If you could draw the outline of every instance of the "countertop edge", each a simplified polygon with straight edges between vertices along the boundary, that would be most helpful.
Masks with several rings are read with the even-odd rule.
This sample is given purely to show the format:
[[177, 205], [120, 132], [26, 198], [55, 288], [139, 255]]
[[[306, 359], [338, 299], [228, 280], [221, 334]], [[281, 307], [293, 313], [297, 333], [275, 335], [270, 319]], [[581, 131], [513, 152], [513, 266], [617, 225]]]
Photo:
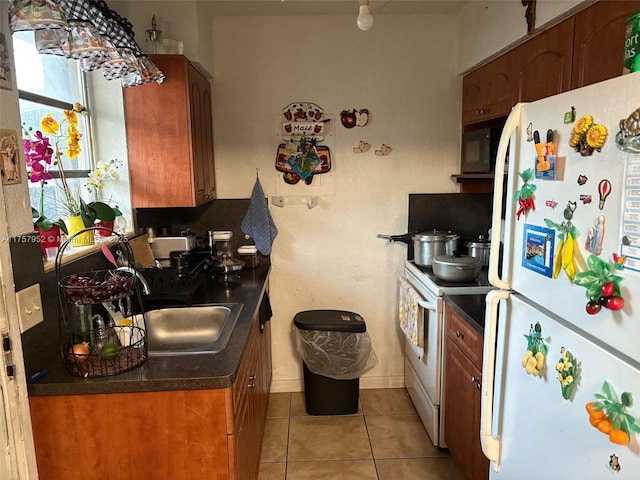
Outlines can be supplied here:
[[28, 397], [126, 393], [177, 390], [213, 389], [231, 387], [235, 381], [254, 321], [259, 321], [257, 316], [267, 285], [270, 273], [270, 265], [260, 265], [255, 269], [245, 269], [240, 272], [241, 279], [236, 288], [225, 289], [223, 282], [208, 279], [202, 290], [194, 299], [194, 304], [218, 303], [243, 303], [243, 307], [225, 350], [216, 354], [207, 354], [184, 356], [149, 357], [143, 364], [130, 371], [111, 376], [90, 378], [75, 377], [69, 373], [58, 355], [52, 355], [48, 373], [35, 383], [27, 385]]
[[487, 294], [461, 295], [452, 295], [444, 294], [445, 303], [456, 311], [469, 325], [472, 328], [482, 336], [484, 336], [484, 299]]

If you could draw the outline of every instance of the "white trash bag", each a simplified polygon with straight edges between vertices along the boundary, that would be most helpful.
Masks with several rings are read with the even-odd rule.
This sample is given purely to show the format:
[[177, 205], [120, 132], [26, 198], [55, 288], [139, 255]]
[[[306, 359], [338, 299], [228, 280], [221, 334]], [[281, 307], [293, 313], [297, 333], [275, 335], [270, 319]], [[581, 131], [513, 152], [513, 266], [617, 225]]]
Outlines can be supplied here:
[[297, 351], [311, 372], [338, 380], [352, 380], [358, 378], [367, 371], [373, 368], [379, 362], [372, 347], [370, 338], [367, 332], [347, 332], [316, 330], [302, 330], [294, 326]]

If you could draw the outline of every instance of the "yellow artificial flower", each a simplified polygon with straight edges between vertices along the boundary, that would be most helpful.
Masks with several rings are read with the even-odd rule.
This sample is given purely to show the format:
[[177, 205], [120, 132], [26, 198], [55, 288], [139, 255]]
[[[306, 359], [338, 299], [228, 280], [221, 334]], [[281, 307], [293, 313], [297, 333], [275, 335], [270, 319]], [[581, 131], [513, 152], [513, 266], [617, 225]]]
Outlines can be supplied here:
[[589, 115], [584, 115], [576, 121], [573, 129], [576, 133], [581, 134], [586, 133], [589, 128], [593, 123], [593, 117]]
[[41, 126], [44, 133], [49, 134], [56, 134], [60, 128], [58, 123], [51, 114], [47, 114], [41, 121]]
[[573, 366], [572, 362], [566, 362], [564, 366], [564, 371], [569, 371]]
[[64, 110], [63, 112], [70, 126], [73, 125], [77, 125], [77, 116], [74, 110]]
[[574, 147], [575, 147], [579, 144], [580, 140], [580, 134], [573, 132], [570, 138], [569, 142], [569, 146]]
[[562, 372], [564, 368], [564, 364], [563, 362], [559, 362], [556, 366], [556, 370], [560, 372]]
[[573, 383], [573, 377], [570, 375], [568, 375], [565, 379], [566, 383], [568, 384]]
[[589, 146], [595, 149], [601, 148], [604, 144], [606, 140], [607, 136], [607, 129], [602, 125], [592, 125], [589, 129], [586, 135], [586, 141]]
[[80, 147], [78, 146], [74, 146], [70, 144], [68, 147], [66, 152], [70, 159], [74, 159], [78, 156], [81, 151]]

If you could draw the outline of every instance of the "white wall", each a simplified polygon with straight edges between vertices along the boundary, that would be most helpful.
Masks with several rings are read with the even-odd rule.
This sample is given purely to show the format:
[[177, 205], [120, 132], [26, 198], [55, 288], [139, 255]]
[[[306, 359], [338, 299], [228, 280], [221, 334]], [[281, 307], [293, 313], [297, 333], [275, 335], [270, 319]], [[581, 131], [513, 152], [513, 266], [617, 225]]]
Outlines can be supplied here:
[[[459, 32], [458, 71], [463, 72], [508, 45], [527, 35], [527, 25], [525, 17], [526, 8], [518, 1], [494, 0], [472, 0], [463, 7], [459, 14]], [[541, 26], [584, 1], [582, 0], [536, 0], [536, 16], [535, 27]]]
[[[18, 235], [34, 231], [33, 227], [28, 189], [28, 180], [24, 158], [21, 152], [20, 157], [21, 184], [2, 185], [2, 192], [4, 200], [8, 226], [8, 232], [10, 236]], [[11, 54], [12, 76], [13, 89], [0, 89], [0, 128], [6, 130], [14, 130], [19, 140], [19, 148], [21, 148], [22, 129], [18, 104], [18, 94], [15, 73], [15, 65]], [[9, 31], [8, 24], [5, 20], [6, 15], [3, 15], [0, 30], [5, 37], [10, 52], [12, 48], [12, 39]], [[3, 13], [6, 11], [3, 4]]]
[[[403, 373], [400, 336], [396, 327], [396, 282], [406, 257], [406, 248], [376, 238], [376, 233], [402, 233], [406, 231], [408, 192], [454, 192], [458, 189], [448, 176], [458, 171], [460, 88], [455, 65], [457, 19], [453, 16], [380, 16], [369, 32], [358, 31], [352, 16], [301, 17], [224, 17], [213, 20], [215, 54], [214, 107], [215, 156], [219, 198], [249, 198], [258, 168], [266, 195], [321, 191], [319, 206], [310, 210], [305, 206], [270, 207], [279, 231], [272, 257], [271, 296], [274, 309], [273, 330], [274, 390], [300, 389], [300, 362], [294, 354], [288, 338], [292, 317], [301, 310], [324, 308], [353, 310], [365, 318], [380, 364], [362, 379], [362, 386], [402, 386]], [[333, 116], [348, 108], [368, 108], [372, 115], [368, 126], [347, 130], [335, 119], [332, 143], [332, 173], [314, 178], [321, 186], [287, 186], [274, 168], [277, 142], [275, 120], [287, 104], [298, 101], [315, 102]], [[352, 149], [362, 139], [372, 145], [366, 154], [353, 154]], [[373, 152], [384, 143], [394, 148], [388, 157], [377, 157]]]
[[[108, 2], [109, 7], [128, 19], [134, 25], [135, 40], [145, 53], [154, 53], [154, 44], [146, 39], [145, 31], [152, 28], [152, 16], [156, 16], [156, 29], [161, 30], [161, 39], [173, 39], [182, 41], [184, 45], [184, 54], [190, 59], [197, 61], [202, 64], [207, 71], [211, 72], [213, 65], [213, 47], [210, 28], [211, 23], [210, 2], [189, 0], [183, 1], [149, 0], [125, 1], [117, 0]], [[162, 53], [160, 46], [157, 52]]]

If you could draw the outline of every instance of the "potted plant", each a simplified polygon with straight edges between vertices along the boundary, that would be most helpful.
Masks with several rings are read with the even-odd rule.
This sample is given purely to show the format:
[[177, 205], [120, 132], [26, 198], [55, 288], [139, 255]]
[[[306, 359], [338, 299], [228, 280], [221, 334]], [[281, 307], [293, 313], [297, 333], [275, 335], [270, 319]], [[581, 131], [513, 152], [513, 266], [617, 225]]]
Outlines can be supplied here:
[[32, 128], [23, 127], [23, 146], [29, 181], [33, 183], [40, 183], [40, 191], [38, 209], [32, 208], [32, 216], [35, 230], [39, 235], [39, 239], [43, 255], [47, 257], [47, 248], [59, 248], [61, 241], [61, 232], [68, 233], [66, 226], [63, 220], [59, 218], [54, 220], [47, 218], [44, 205], [44, 190], [48, 180], [53, 178], [49, 170], [52, 164], [53, 151], [48, 138], [39, 131], [32, 135]]
[[82, 199], [81, 201], [83, 208], [80, 214], [86, 227], [93, 226], [103, 227], [103, 229], [96, 230], [96, 233], [100, 236], [110, 236], [113, 230], [115, 218], [122, 215], [122, 213], [117, 206], [113, 207], [102, 201], [94, 201], [86, 204]]
[[89, 203], [85, 204], [84, 215], [85, 225], [89, 222], [98, 226], [106, 227], [104, 230], [97, 230], [98, 236], [109, 236], [113, 230], [115, 218], [122, 215], [117, 205], [113, 207], [107, 202], [100, 200], [103, 189], [103, 182], [109, 180], [119, 181], [119, 176], [118, 169], [122, 163], [116, 159], [112, 159], [107, 161], [98, 161], [94, 170], [89, 173], [89, 178], [86, 183], [85, 186], [95, 200]]
[[[82, 105], [76, 102], [71, 110], [63, 110], [64, 118], [59, 121], [54, 118], [52, 114], [45, 115], [40, 122], [41, 130], [35, 131], [35, 138], [31, 137], [32, 128], [22, 128], [25, 134], [24, 145], [26, 162], [29, 170], [29, 177], [32, 182], [40, 181], [43, 188], [47, 181], [54, 178], [48, 169], [53, 165], [57, 166], [60, 177], [62, 192], [61, 206], [69, 215], [66, 222], [59, 220], [51, 222], [60, 228], [60, 224], [64, 224], [63, 231], [71, 235], [84, 228], [79, 215], [82, 206], [79, 197], [72, 194], [63, 169], [61, 146], [66, 143], [66, 155], [71, 159], [75, 159], [81, 151], [80, 143], [81, 135], [77, 128], [78, 119], [77, 113], [85, 114], [86, 110]], [[43, 211], [43, 189], [41, 189], [40, 211], [32, 211], [36, 225], [40, 224], [46, 229], [49, 225]], [[74, 238], [73, 245], [87, 245], [93, 243], [91, 234], [91, 242], [88, 236], [81, 238]], [[62, 127], [66, 124], [66, 134]]]

